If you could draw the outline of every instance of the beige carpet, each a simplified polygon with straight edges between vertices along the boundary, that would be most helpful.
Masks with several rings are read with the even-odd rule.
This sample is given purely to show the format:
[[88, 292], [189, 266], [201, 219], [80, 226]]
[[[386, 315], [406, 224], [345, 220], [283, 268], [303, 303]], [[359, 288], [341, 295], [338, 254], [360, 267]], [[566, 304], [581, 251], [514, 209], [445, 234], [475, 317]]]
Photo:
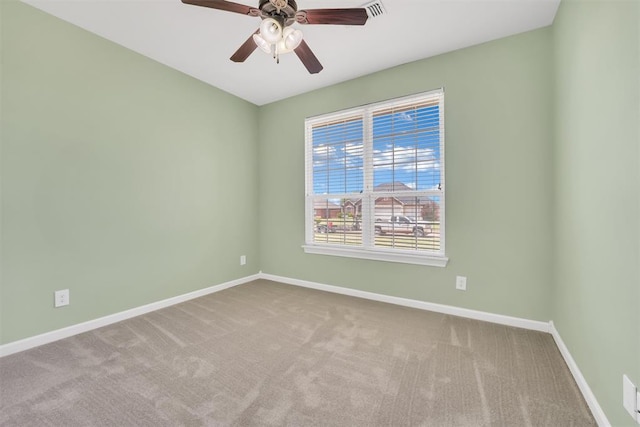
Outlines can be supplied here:
[[257, 281], [0, 359], [0, 425], [5, 426], [197, 426], [201, 425], [388, 426], [591, 426], [596, 425], [550, 335], [265, 281]]

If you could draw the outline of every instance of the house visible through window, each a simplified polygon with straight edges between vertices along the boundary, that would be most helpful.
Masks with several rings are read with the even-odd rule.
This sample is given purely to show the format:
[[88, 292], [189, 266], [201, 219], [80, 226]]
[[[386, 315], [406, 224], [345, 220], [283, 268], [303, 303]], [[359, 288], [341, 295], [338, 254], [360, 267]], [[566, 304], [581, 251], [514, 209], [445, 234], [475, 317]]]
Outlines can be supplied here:
[[444, 245], [444, 96], [443, 89], [430, 92], [310, 118], [305, 121], [306, 135], [306, 252], [442, 266], [446, 264]]

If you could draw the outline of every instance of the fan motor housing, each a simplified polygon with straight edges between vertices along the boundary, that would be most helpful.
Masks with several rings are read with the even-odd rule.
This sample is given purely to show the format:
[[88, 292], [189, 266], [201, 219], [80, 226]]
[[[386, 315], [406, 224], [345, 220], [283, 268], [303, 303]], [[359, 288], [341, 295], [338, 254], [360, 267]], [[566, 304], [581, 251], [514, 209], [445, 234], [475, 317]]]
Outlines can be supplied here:
[[274, 3], [278, 4], [277, 0], [272, 1], [270, 0], [260, 0], [259, 8], [262, 13], [263, 18], [273, 17], [271, 18], [279, 17], [286, 21], [286, 20], [294, 18], [297, 11], [297, 3], [293, 0], [287, 0], [287, 5], [279, 10], [274, 4]]

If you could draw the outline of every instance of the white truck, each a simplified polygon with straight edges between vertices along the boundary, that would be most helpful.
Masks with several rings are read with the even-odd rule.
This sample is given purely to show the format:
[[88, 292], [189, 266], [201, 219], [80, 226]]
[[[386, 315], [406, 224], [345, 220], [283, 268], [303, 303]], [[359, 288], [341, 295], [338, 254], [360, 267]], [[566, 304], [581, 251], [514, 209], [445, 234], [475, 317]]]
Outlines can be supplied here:
[[431, 232], [431, 228], [429, 224], [425, 222], [415, 220], [413, 218], [401, 215], [393, 215], [386, 221], [379, 219], [375, 221], [375, 233], [380, 235], [387, 234], [411, 234], [417, 237], [423, 237]]

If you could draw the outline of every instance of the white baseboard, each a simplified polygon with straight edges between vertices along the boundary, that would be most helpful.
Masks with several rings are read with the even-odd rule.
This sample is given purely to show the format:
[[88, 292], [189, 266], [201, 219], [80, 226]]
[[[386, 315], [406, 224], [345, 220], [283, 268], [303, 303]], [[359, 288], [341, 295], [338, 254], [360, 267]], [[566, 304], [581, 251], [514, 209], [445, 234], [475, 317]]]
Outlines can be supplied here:
[[249, 276], [180, 295], [120, 312], [49, 332], [5, 344], [0, 346], [0, 357], [6, 356], [55, 341], [85, 332], [105, 326], [183, 302], [252, 281], [260, 278], [259, 273]]
[[496, 314], [446, 305], [380, 294], [336, 286], [279, 276], [260, 272], [259, 277], [263, 279], [270, 280], [292, 285], [352, 296], [376, 301], [447, 314], [521, 328], [550, 333], [550, 323]]
[[599, 427], [611, 427], [611, 426], [604, 412], [597, 401], [586, 380], [582, 374], [576, 363], [562, 339], [552, 320], [550, 323], [550, 332], [559, 350], [571, 372]]

